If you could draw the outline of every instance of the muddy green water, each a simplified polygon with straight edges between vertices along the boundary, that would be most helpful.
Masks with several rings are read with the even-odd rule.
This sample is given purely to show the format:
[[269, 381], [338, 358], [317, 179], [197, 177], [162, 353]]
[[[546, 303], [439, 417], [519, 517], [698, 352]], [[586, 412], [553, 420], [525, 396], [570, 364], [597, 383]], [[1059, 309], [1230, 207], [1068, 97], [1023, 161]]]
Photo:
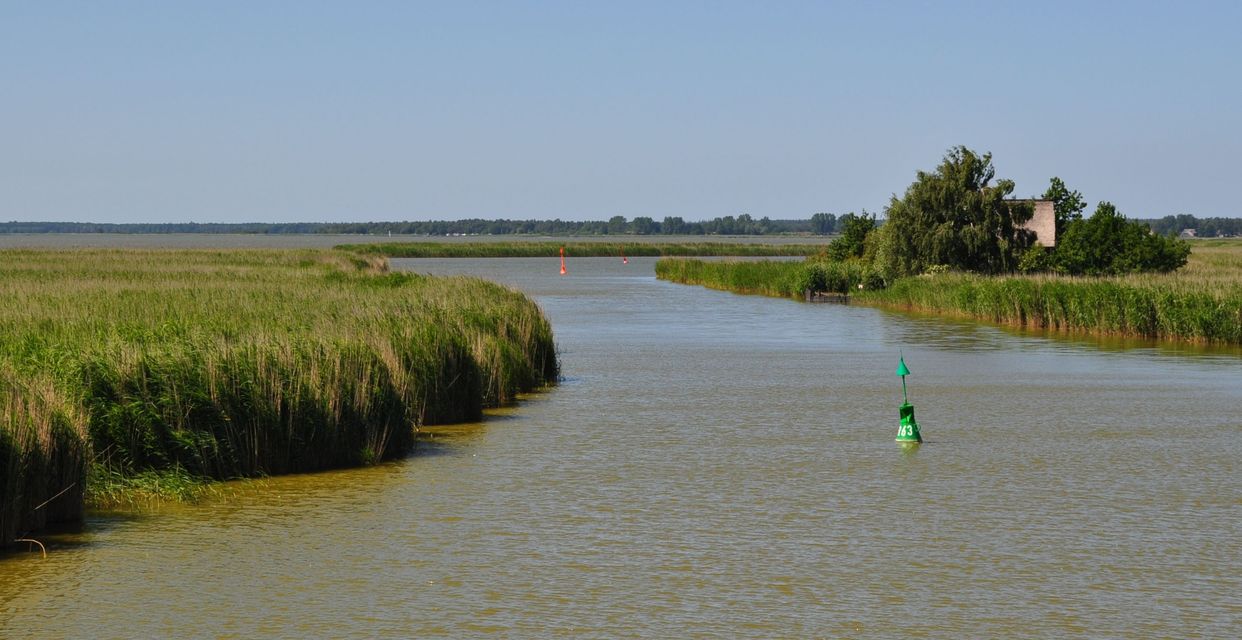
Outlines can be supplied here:
[[[563, 356], [565, 383], [481, 423], [435, 429], [410, 459], [374, 468], [282, 478], [234, 487], [232, 497], [138, 516], [94, 516], [81, 534], [58, 538], [46, 560], [24, 553], [0, 559], [0, 638], [216, 637], [520, 637], [524, 638], [1025, 637], [1237, 637], [1242, 631], [1242, 360], [1237, 353], [1022, 336], [986, 326], [893, 314], [857, 306], [817, 305], [737, 295], [655, 281], [650, 259], [619, 260], [571, 259], [569, 276], [558, 277], [555, 259], [395, 261], [395, 266], [436, 273], [473, 273], [508, 282], [536, 296], [552, 320]], [[901, 390], [894, 372], [900, 348], [913, 372], [908, 385], [928, 444], [906, 454], [893, 442]]]

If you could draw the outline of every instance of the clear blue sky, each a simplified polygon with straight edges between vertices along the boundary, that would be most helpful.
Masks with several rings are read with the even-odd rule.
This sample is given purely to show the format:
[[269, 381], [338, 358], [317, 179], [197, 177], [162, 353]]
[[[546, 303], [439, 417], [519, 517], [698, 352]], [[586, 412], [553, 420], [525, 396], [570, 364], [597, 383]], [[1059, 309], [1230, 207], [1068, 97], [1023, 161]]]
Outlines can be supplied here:
[[878, 210], [956, 144], [993, 153], [998, 175], [1016, 180], [1018, 196], [1036, 195], [1057, 174], [1091, 201], [1110, 199], [1129, 217], [1242, 215], [1242, 3], [1098, 2], [583, 2], [32, 2], [0, 0], [0, 219], [117, 222], [349, 221], [480, 217], [590, 219], [677, 215], [693, 220], [746, 212], [756, 217], [805, 218], [818, 211]]

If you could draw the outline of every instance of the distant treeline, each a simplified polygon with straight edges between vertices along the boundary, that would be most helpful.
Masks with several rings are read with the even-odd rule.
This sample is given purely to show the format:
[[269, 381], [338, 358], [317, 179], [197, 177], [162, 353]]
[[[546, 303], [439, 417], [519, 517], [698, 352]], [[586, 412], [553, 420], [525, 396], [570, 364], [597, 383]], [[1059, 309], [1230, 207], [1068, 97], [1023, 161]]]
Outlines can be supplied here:
[[1242, 218], [1226, 218], [1218, 217], [1200, 218], [1187, 214], [1175, 215], [1171, 215], [1158, 219], [1140, 221], [1147, 224], [1157, 233], [1162, 235], [1179, 234], [1184, 230], [1193, 229], [1196, 237], [1225, 237], [1242, 236]]
[[659, 221], [649, 217], [639, 217], [629, 220], [623, 216], [615, 216], [605, 221], [522, 220], [486, 220], [374, 222], [346, 223], [146, 223], [124, 224], [66, 222], [0, 222], [0, 233], [91, 233], [158, 234], [208, 233], [221, 234], [347, 234], [370, 235], [503, 235], [518, 234], [541, 235], [712, 235], [831, 234], [836, 231], [837, 215], [817, 212], [809, 220], [773, 220], [766, 217], [756, 219], [748, 214], [719, 217], [705, 222], [687, 222], [681, 217], [668, 216]]
[[[626, 218], [618, 215], [606, 221], [471, 219], [452, 221], [420, 221], [333, 223], [156, 223], [0, 222], [0, 234], [84, 233], [147, 234], [236, 234], [417, 235], [441, 236], [454, 235], [751, 235], [796, 234], [830, 235], [841, 231], [839, 224], [844, 216], [827, 213], [817, 213], [807, 220], [773, 220], [766, 217], [756, 219], [748, 214], [721, 217], [701, 222], [687, 222], [681, 217], [666, 217], [659, 221], [649, 217]], [[1242, 236], [1242, 218], [1198, 218], [1187, 213], [1158, 219], [1139, 219], [1161, 235], [1178, 234], [1187, 229], [1194, 229], [1198, 237], [1219, 237]]]

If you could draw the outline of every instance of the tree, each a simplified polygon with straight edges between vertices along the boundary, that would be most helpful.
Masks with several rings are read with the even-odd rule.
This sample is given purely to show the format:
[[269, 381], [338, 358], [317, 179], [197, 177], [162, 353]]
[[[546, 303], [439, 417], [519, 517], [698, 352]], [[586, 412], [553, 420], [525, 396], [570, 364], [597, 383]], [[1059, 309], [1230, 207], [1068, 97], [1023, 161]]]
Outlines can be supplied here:
[[1207, 232], [1205, 225], [1202, 225], [1198, 219], [1192, 215], [1186, 214], [1178, 214], [1174, 219], [1174, 228], [1171, 235], [1178, 235], [1183, 231], [1189, 229], [1203, 230], [1202, 236], [1215, 235]]
[[867, 237], [876, 227], [876, 218], [874, 214], [868, 215], [865, 209], [861, 215], [857, 215], [852, 212], [841, 216], [837, 221], [837, 226], [841, 231], [841, 236], [833, 240], [827, 248], [828, 255], [831, 259], [839, 261], [863, 256]]
[[811, 216], [811, 225], [813, 233], [820, 235], [827, 235], [835, 232], [837, 225], [837, 220], [835, 215], [828, 213], [816, 213]]
[[893, 197], [886, 211], [887, 222], [879, 229], [882, 235], [877, 260], [889, 277], [917, 274], [934, 265], [944, 265], [953, 269], [992, 273], [1010, 272], [1016, 269], [1019, 258], [1034, 241], [1034, 234], [1020, 226], [1034, 214], [1031, 205], [1006, 201], [1014, 188], [1013, 181], [1003, 179], [991, 184], [995, 174], [990, 153], [980, 155], [961, 145], [949, 150], [936, 170], [930, 173], [920, 171], [901, 199]]
[[732, 216], [724, 216], [724, 217], [714, 219], [710, 224], [714, 223], [714, 233], [724, 235], [732, 235], [736, 233], [736, 219]]
[[1155, 234], [1147, 225], [1136, 221], [1128, 221], [1110, 202], [1100, 202], [1091, 218], [1070, 221], [1063, 237], [1059, 239], [1053, 258], [1053, 268], [1059, 272], [1072, 275], [1114, 275], [1142, 271], [1173, 271], [1185, 264], [1190, 250], [1189, 244], [1172, 237]]
[[666, 234], [676, 235], [685, 234], [687, 231], [687, 226], [683, 218], [677, 217], [666, 216], [661, 225], [662, 232]]
[[625, 234], [628, 229], [627, 219], [623, 216], [617, 215], [609, 218], [607, 225], [607, 233], [612, 234]]
[[1059, 177], [1052, 177], [1049, 187], [1042, 196], [1043, 199], [1050, 200], [1054, 203], [1055, 225], [1055, 237], [1060, 238], [1069, 222], [1080, 219], [1087, 205], [1080, 192], [1069, 190]]
[[657, 225], [651, 217], [639, 216], [632, 221], [631, 226], [634, 234], [641, 235], [648, 235], [658, 233], [659, 229]]

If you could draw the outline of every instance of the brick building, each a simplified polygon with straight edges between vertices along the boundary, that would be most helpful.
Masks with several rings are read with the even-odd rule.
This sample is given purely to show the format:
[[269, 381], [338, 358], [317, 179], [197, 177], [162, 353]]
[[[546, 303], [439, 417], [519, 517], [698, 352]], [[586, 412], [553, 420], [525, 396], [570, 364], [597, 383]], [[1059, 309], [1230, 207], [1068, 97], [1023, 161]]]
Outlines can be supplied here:
[[1053, 201], [1042, 199], [1014, 199], [1009, 202], [1031, 204], [1035, 210], [1031, 219], [1021, 226], [1035, 233], [1037, 242], [1045, 247], [1055, 247], [1056, 241], [1056, 225], [1054, 205]]

